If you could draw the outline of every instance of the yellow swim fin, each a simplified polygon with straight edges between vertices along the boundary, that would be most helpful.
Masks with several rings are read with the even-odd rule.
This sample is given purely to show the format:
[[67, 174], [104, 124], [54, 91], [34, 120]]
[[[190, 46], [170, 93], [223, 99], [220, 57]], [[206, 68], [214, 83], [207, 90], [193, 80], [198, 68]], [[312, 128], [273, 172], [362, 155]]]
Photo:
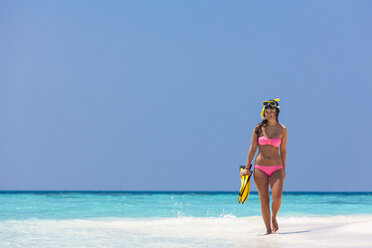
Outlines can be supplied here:
[[[239, 193], [239, 203], [241, 202], [242, 196], [244, 189], [245, 184], [247, 177], [248, 176], [241, 176], [241, 187]], [[240, 172], [242, 172], [244, 170], [245, 166], [240, 166]]]
[[[244, 176], [241, 177], [241, 187], [239, 193], [239, 203], [240, 203], [244, 204], [248, 197], [250, 192], [250, 180], [253, 173], [253, 172], [251, 169], [250, 172], [251, 172], [249, 176], [248, 175]], [[244, 170], [245, 166], [240, 166], [240, 171]], [[253, 165], [250, 165], [250, 169], [251, 167]]]

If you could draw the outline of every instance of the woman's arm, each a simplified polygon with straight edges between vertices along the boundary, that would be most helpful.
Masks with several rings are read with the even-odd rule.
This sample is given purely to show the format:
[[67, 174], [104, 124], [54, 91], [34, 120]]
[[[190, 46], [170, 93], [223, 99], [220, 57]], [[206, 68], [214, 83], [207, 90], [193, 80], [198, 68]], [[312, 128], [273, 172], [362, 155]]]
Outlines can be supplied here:
[[248, 171], [250, 166], [250, 165], [256, 152], [257, 148], [257, 138], [258, 138], [254, 128], [251, 141], [251, 145], [248, 153], [247, 162], [245, 167]]
[[285, 172], [286, 159], [287, 153], [287, 136], [288, 134], [287, 129], [288, 128], [284, 127], [284, 134], [281, 140], [280, 149], [280, 154], [282, 162], [283, 168], [284, 174]]

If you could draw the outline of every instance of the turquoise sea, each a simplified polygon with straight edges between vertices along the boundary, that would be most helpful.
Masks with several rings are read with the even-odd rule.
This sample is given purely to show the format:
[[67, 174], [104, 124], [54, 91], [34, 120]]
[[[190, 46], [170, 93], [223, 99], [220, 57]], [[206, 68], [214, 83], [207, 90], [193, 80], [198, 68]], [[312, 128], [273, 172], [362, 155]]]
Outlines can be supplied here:
[[[0, 221], [9, 220], [40, 219], [84, 219], [104, 217], [121, 217], [130, 218], [153, 217], [221, 217], [225, 215], [233, 215], [237, 217], [252, 216], [261, 216], [260, 202], [258, 192], [252, 192], [244, 205], [238, 203], [238, 192], [134, 192], [104, 191], [78, 191], [74, 192], [54, 191], [0, 191]], [[279, 216], [320, 216], [341, 215], [372, 214], [372, 192], [367, 193], [357, 192], [284, 192]]]
[[[247, 230], [254, 230], [258, 233], [265, 231], [261, 216], [260, 202], [257, 192], [252, 192], [244, 205], [238, 203], [238, 192], [134, 192], [104, 191], [0, 191], [0, 247], [192, 247], [241, 247], [231, 241], [237, 239], [234, 235]], [[284, 192], [278, 218], [285, 220], [287, 226], [292, 225], [298, 226], [304, 223], [338, 223], [360, 216], [372, 216], [372, 192]]]

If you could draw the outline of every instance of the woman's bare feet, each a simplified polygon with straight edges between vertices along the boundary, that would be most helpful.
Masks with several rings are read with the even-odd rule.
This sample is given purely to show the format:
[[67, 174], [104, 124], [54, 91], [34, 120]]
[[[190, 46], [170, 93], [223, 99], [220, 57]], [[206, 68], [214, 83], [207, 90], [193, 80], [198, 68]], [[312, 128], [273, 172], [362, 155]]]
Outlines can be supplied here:
[[272, 234], [272, 230], [271, 229], [267, 229], [267, 232], [264, 234], [267, 235]]
[[278, 224], [276, 220], [276, 217], [272, 217], [272, 225], [273, 229], [272, 227], [272, 232], [275, 232], [279, 229]]

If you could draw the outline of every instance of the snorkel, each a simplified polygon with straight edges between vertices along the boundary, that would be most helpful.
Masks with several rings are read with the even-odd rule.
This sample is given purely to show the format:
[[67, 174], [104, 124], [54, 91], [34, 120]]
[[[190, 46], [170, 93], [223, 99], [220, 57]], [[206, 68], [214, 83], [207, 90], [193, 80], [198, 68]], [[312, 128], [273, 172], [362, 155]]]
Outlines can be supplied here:
[[275, 99], [262, 102], [263, 108], [261, 114], [262, 122], [258, 124], [255, 128], [255, 133], [256, 131], [257, 136], [261, 136], [260, 135], [262, 131], [262, 127], [267, 125], [268, 121], [269, 121], [265, 116], [265, 109], [269, 109], [268, 108], [272, 109], [276, 109], [276, 119], [279, 124], [279, 122], [278, 117], [280, 112], [278, 100], [279, 101], [281, 100], [278, 98]]
[[265, 109], [270, 108], [277, 108], [278, 111], [279, 109], [279, 105], [278, 101], [280, 101], [280, 99], [278, 98], [274, 99], [265, 101], [262, 103], [263, 107], [261, 112], [261, 116], [260, 114], [262, 120], [266, 120], [267, 119], [264, 114], [265, 110]]

